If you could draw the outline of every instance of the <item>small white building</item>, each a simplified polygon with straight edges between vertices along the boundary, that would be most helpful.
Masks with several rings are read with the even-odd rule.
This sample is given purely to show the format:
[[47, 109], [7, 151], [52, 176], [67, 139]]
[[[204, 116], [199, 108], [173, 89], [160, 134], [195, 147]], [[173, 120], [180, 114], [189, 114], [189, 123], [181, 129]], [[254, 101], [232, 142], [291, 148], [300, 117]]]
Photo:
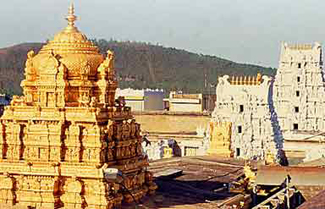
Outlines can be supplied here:
[[172, 112], [196, 112], [198, 113], [206, 111], [213, 111], [215, 102], [216, 96], [215, 94], [184, 94], [180, 92], [171, 91], [169, 97], [169, 98], [164, 100], [166, 108], [167, 109]]
[[159, 89], [147, 89], [137, 90], [129, 88], [125, 89], [119, 89], [119, 87], [116, 91], [115, 98], [117, 98], [120, 96], [124, 97], [126, 104], [126, 106], [130, 106], [132, 111], [154, 111], [163, 110], [163, 105], [164, 91]]

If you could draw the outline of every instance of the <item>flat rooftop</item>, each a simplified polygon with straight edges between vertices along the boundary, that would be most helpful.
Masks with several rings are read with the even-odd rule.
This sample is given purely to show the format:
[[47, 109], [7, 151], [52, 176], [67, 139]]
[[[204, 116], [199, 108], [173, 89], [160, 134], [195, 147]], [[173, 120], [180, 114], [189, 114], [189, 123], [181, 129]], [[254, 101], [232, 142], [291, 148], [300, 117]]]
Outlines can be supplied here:
[[[164, 159], [150, 162], [150, 166], [147, 168], [154, 174], [169, 173], [175, 170], [177, 176], [167, 177], [159, 177], [155, 178], [155, 181], [159, 187], [158, 190], [154, 196], [144, 198], [142, 201], [144, 206], [139, 208], [183, 208], [187, 209], [196, 208], [219, 208], [224, 201], [234, 198], [236, 194], [228, 193], [224, 184], [229, 183], [235, 180], [239, 177], [243, 175], [243, 171], [244, 161], [242, 160], [219, 158], [207, 156], [201, 157], [188, 157]], [[177, 171], [182, 170], [181, 176]]]

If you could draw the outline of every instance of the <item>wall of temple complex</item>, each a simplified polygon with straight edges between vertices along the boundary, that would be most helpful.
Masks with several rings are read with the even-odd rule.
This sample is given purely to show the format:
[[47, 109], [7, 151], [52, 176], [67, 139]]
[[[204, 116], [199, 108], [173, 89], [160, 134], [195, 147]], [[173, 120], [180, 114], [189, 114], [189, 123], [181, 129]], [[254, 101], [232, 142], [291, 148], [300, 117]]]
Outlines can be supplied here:
[[207, 150], [206, 137], [210, 118], [208, 113], [180, 113], [164, 111], [158, 112], [138, 112], [133, 114], [137, 122], [141, 123], [141, 128], [142, 132], [150, 142], [150, 145], [143, 141], [143, 147], [144, 151], [150, 160], [157, 160], [165, 157], [165, 150], [168, 148], [166, 141], [173, 141], [172, 145], [168, 147], [172, 148], [172, 156], [188, 156], [205, 155]]
[[[216, 106], [212, 117], [214, 122], [232, 122], [231, 149], [237, 157], [258, 158], [264, 159], [270, 154], [281, 159], [283, 150], [292, 151], [296, 150], [305, 153], [306, 159], [311, 160], [320, 156], [320, 149], [303, 147], [294, 147], [293, 145], [307, 140], [320, 138], [325, 129], [324, 118], [325, 120], [325, 109], [324, 98], [325, 94], [322, 64], [322, 48], [320, 44], [316, 43], [313, 45], [308, 44], [292, 45], [282, 43], [279, 68], [274, 79], [264, 76], [259, 75], [255, 78], [246, 78], [240, 77], [230, 79], [227, 75], [219, 78], [219, 82], [216, 90], [217, 96]], [[291, 143], [294, 139], [295, 143]]]

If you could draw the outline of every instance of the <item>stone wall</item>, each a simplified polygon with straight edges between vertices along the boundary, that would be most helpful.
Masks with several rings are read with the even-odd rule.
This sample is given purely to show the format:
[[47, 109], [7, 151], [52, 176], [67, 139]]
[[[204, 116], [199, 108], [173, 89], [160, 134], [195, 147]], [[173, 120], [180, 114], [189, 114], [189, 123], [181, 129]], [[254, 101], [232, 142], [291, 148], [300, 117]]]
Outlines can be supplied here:
[[210, 117], [208, 114], [181, 113], [156, 112], [146, 112], [140, 113], [134, 112], [134, 116], [137, 121], [141, 124], [141, 128], [142, 132], [159, 133], [194, 133], [198, 132], [203, 129], [203, 130], [207, 130], [209, 125]]
[[[210, 116], [208, 114], [198, 113], [174, 113], [161, 111], [163, 112], [147, 112], [135, 113], [134, 118], [142, 123], [141, 128], [143, 133], [150, 142], [150, 144], [143, 142], [143, 147], [144, 151], [148, 156], [150, 160], [157, 160], [165, 157], [166, 149], [172, 148], [173, 152], [173, 156], [188, 156], [205, 155], [207, 148], [207, 138], [206, 138], [209, 127]], [[168, 145], [168, 141], [172, 141], [170, 145]]]

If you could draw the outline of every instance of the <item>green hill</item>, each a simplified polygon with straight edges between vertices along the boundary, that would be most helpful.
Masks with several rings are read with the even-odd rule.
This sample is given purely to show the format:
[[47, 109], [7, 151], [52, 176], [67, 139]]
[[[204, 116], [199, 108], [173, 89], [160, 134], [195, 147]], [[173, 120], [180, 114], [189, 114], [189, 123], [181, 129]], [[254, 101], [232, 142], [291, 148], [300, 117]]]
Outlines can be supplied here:
[[[255, 65], [241, 64], [213, 56], [205, 55], [201, 55], [182, 50], [144, 43], [134, 42], [128, 42], [108, 41], [102, 39], [98, 40], [93, 40], [99, 47], [103, 54], [109, 49], [114, 51], [116, 56], [115, 65], [118, 77], [120, 87], [125, 88], [129, 87], [134, 88], [161, 88], [167, 91], [174, 90], [182, 90], [183, 92], [192, 93], [201, 92], [208, 89], [203, 86], [211, 86], [216, 85], [217, 77], [225, 74], [234, 75], [254, 75], [258, 72], [269, 75], [274, 75], [276, 70]], [[24, 64], [27, 57], [27, 52], [33, 49], [37, 53], [43, 44], [41, 43], [25, 43], [10, 47], [0, 49], [0, 88], [4, 92], [17, 94], [21, 94], [20, 82], [23, 78], [24, 68]], [[214, 92], [214, 87], [210, 87], [210, 92]]]

